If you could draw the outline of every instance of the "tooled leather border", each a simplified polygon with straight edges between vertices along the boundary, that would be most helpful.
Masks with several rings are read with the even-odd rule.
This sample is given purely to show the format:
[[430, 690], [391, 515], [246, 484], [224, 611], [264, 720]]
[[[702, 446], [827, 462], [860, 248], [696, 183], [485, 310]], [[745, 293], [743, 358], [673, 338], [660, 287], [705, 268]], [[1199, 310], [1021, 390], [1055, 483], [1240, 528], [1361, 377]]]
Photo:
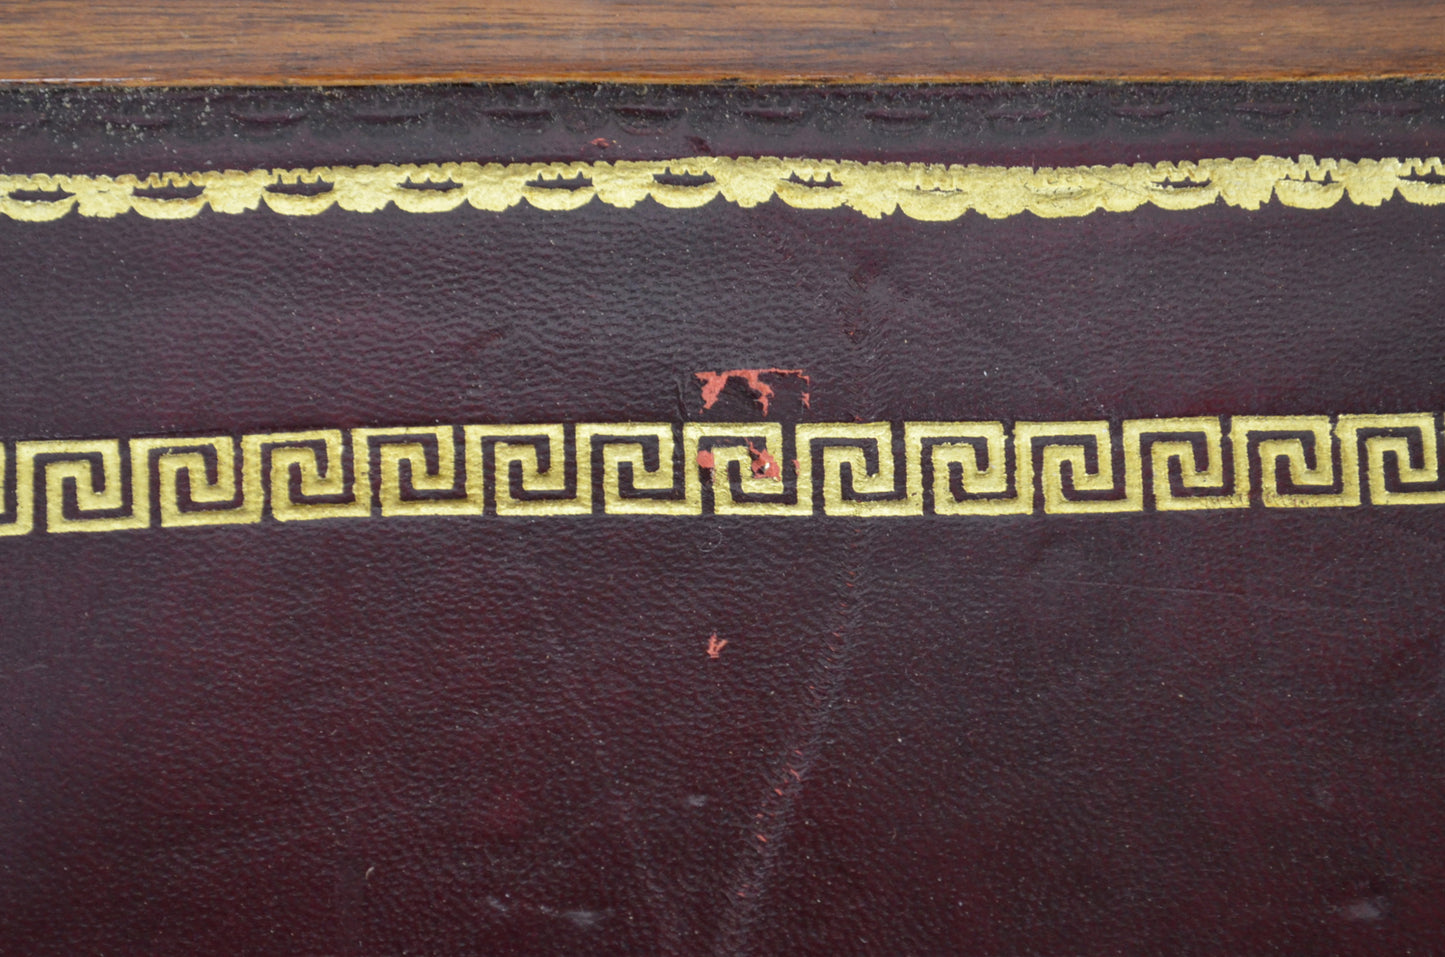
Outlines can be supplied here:
[[48, 221], [75, 212], [84, 217], [107, 218], [131, 211], [150, 219], [188, 219], [207, 209], [233, 215], [265, 207], [285, 215], [314, 215], [335, 206], [352, 213], [374, 212], [393, 206], [408, 213], [437, 213], [465, 206], [498, 213], [524, 201], [543, 210], [574, 210], [594, 200], [625, 209], [649, 199], [667, 208], [693, 208], [719, 199], [748, 208], [776, 199], [801, 209], [850, 209], [875, 218], [899, 212], [918, 220], [948, 221], [972, 211], [996, 220], [1026, 212], [1049, 218], [1087, 215], [1097, 210], [1123, 213], [1148, 205], [1179, 211], [1220, 202], [1252, 210], [1272, 200], [1293, 208], [1322, 209], [1343, 201], [1373, 207], [1397, 196], [1409, 203], [1434, 206], [1445, 203], [1445, 164], [1439, 159], [1317, 160], [1312, 157], [1212, 159], [1195, 162], [1038, 168], [968, 165], [881, 163], [808, 159], [697, 156], [666, 160], [575, 163], [449, 163], [106, 175], [0, 175], [0, 214], [20, 221]]
[[933, 86], [815, 87], [453, 84], [364, 88], [157, 89], [0, 87], [0, 171], [10, 174], [68, 173], [109, 174], [221, 169], [304, 168], [372, 163], [423, 164], [455, 160], [518, 162], [584, 162], [670, 159], [683, 156], [776, 156], [863, 161], [962, 162], [984, 165], [1070, 166], [1306, 153], [1350, 159], [1417, 155], [1445, 129], [1445, 82], [1393, 80], [1351, 83], [1029, 83]]
[[684, 127], [700, 133], [724, 124], [775, 137], [796, 137], [810, 128], [836, 138], [855, 139], [860, 132], [880, 132], [901, 139], [922, 132], [943, 136], [995, 132], [1004, 137], [1027, 136], [1051, 126], [1065, 126], [1074, 134], [1208, 132], [1227, 126], [1276, 133], [1308, 125], [1324, 132], [1344, 125], [1434, 127], [1445, 125], [1445, 82], [1434, 80], [1379, 80], [1354, 82], [994, 83], [938, 85], [823, 86], [603, 84], [428, 84], [356, 88], [296, 87], [236, 88], [0, 87], [0, 131], [102, 131], [111, 135], [159, 134], [229, 137], [240, 131], [296, 134], [338, 125], [372, 130], [380, 135], [425, 124], [537, 136], [559, 128], [571, 133], [620, 132], [656, 136]]
[[331, 429], [226, 436], [24, 441], [0, 444], [0, 481], [6, 490], [0, 537], [47, 532], [90, 532], [318, 519], [414, 516], [696, 516], [707, 515], [887, 517], [1030, 515], [1103, 513], [1266, 508], [1321, 508], [1445, 504], [1437, 413], [1200, 417], [1085, 421], [859, 422], [558, 423]]

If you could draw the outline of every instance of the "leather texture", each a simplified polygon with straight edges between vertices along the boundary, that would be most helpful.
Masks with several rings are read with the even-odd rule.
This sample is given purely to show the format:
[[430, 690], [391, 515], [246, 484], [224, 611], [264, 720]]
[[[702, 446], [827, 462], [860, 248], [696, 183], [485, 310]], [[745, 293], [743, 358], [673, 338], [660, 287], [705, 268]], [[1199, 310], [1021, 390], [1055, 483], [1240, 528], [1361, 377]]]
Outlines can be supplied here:
[[[1445, 506], [899, 519], [611, 516], [323, 521], [0, 538], [0, 945], [3, 954], [1425, 954], [1445, 952], [1445, 672], [1440, 615]], [[549, 211], [272, 215], [0, 221], [0, 435], [4, 440], [210, 434], [393, 424], [762, 420], [757, 395], [735, 380], [705, 409], [698, 371], [801, 368], [810, 379], [775, 375], [769, 421], [1114, 420], [1142, 417], [1425, 412], [1445, 408], [1445, 212], [1418, 205], [1228, 208], [933, 223], [776, 203]], [[1309, 153], [1347, 158], [1434, 155], [1445, 130], [1439, 85], [1297, 87], [1048, 87], [830, 91], [583, 88], [6, 94], [5, 172], [128, 172], [480, 159], [652, 158], [709, 152], [1049, 165]]]

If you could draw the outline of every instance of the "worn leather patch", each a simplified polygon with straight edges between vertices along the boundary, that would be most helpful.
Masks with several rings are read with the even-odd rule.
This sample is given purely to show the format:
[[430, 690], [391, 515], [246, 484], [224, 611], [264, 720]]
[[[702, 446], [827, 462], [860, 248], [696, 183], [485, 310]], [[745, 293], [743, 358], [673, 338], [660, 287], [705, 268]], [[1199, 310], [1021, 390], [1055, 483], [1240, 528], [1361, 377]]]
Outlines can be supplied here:
[[0, 951], [30, 954], [772, 954], [1426, 954], [1445, 948], [1445, 667], [1439, 618], [1445, 479], [1439, 472], [1444, 383], [1445, 97], [1437, 84], [1302, 86], [1084, 86], [797, 90], [470, 87], [331, 91], [11, 92], [0, 98], [0, 450]]

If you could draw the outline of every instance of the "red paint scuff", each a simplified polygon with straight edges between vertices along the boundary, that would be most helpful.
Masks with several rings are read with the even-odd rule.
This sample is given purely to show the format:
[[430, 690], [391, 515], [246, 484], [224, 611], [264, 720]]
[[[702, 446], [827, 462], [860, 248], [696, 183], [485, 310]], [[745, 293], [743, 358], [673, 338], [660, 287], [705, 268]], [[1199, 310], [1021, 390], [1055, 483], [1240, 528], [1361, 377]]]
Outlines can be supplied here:
[[754, 478], [781, 479], [781, 469], [773, 455], [766, 448], [760, 449], [754, 445], [752, 441], [748, 441], [748, 450], [751, 457], [751, 470]]
[[720, 640], [715, 632], [709, 638], [707, 648], [707, 653], [710, 658], [715, 660], [720, 658], [721, 651], [725, 648], [728, 643], [726, 639]]
[[709, 450], [704, 449], [699, 451], [696, 458], [697, 464], [700, 468], [712, 470], [715, 466], [715, 455]]
[[[773, 388], [761, 379], [763, 375], [797, 376], [811, 389], [811, 378], [803, 369], [759, 368], [755, 369], [738, 369], [715, 372], [698, 372], [694, 374], [700, 382], [704, 410], [709, 409], [715, 404], [727, 382], [735, 377], [741, 379], [756, 396], [764, 416], [768, 415], [770, 402], [774, 394]], [[811, 409], [811, 391], [804, 391], [801, 397], [804, 407]]]

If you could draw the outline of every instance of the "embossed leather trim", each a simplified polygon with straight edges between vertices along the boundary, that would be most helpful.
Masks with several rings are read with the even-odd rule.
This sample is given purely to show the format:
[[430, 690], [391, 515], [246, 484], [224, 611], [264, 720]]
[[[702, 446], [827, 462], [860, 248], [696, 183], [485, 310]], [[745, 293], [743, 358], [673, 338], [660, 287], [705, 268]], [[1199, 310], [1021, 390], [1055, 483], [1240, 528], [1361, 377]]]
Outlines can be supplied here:
[[1445, 166], [1439, 158], [1345, 160], [1264, 156], [1194, 162], [1046, 168], [918, 164], [775, 158], [688, 157], [675, 160], [553, 163], [388, 165], [121, 175], [0, 175], [0, 214], [22, 221], [51, 221], [69, 213], [105, 219], [131, 211], [152, 219], [188, 219], [206, 209], [235, 215], [265, 207], [283, 215], [314, 215], [335, 206], [352, 213], [376, 212], [391, 206], [413, 213], [445, 212], [467, 205], [485, 211], [503, 211], [523, 202], [552, 211], [576, 209], [594, 200], [627, 209], [649, 199], [667, 208], [694, 208], [719, 199], [747, 208], [776, 199], [803, 210], [848, 208], [874, 218], [898, 212], [917, 220], [952, 221], [973, 210], [995, 220], [1027, 212], [1043, 217], [1077, 217], [1097, 211], [1126, 212], [1148, 205], [1173, 210], [1192, 209], [1218, 202], [1253, 210], [1272, 199], [1293, 208], [1324, 209], [1342, 201], [1374, 207], [1395, 196], [1419, 205], [1445, 204]]
[[1125, 420], [1116, 428], [1106, 421], [1014, 422], [798, 423], [752, 422], [526, 424], [330, 429], [214, 437], [20, 441], [3, 450], [8, 515], [0, 535], [24, 535], [40, 526], [55, 532], [208, 525], [332, 518], [421, 515], [527, 516], [626, 515], [894, 516], [1051, 514], [1285, 507], [1444, 504], [1436, 414], [1195, 417]]

